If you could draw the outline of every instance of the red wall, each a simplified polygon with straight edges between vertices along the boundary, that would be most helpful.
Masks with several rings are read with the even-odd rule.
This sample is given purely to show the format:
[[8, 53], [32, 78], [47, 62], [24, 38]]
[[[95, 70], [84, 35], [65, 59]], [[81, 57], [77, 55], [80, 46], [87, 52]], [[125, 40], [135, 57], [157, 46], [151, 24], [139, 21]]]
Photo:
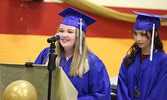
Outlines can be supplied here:
[[[56, 3], [36, 2], [31, 2], [12, 0], [1, 0], [0, 3], [0, 33], [11, 34], [19, 34], [40, 35], [53, 35], [57, 32], [57, 28], [63, 18], [57, 14], [62, 11], [66, 8], [70, 6], [69, 5], [64, 3]], [[117, 20], [109, 19], [98, 16], [82, 11], [83, 12], [97, 19], [98, 21], [90, 26], [89, 25], [88, 30], [86, 36], [89, 37], [98, 37], [117, 38], [132, 38], [132, 34], [128, 34], [133, 28], [133, 23]], [[151, 13], [163, 15], [163, 14], [167, 14], [167, 10], [159, 10], [139, 9], [129, 8], [111, 7], [107, 7], [121, 12], [127, 13], [131, 13], [131, 10], [140, 11], [150, 12]], [[160, 28], [160, 32], [162, 39], [167, 39], [167, 26], [164, 26]]]

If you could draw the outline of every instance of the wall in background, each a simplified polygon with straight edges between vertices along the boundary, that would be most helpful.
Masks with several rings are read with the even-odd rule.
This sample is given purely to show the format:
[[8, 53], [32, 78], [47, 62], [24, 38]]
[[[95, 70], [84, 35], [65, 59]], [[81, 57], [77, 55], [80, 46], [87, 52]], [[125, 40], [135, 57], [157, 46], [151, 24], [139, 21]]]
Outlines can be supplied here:
[[[0, 49], [0, 63], [24, 63], [28, 61], [34, 61], [42, 49], [50, 45], [46, 42], [47, 38], [53, 36], [56, 32], [58, 26], [63, 18], [57, 15], [64, 9], [70, 6], [70, 5], [63, 3], [59, 0], [60, 1], [44, 2], [29, 2], [13, 0], [5, 0], [0, 2]], [[98, 21], [89, 27], [86, 35], [89, 48], [102, 59], [108, 71], [110, 78], [118, 75], [119, 68], [121, 64], [122, 60], [126, 54], [127, 51], [134, 41], [133, 40], [133, 34], [128, 32], [133, 29], [133, 23], [123, 21], [104, 18], [86, 12], [81, 10], [83, 12], [97, 19]], [[167, 14], [167, 9], [163, 7], [158, 9], [155, 7], [160, 7], [152, 4], [152, 8], [148, 3], [150, 9], [142, 8], [139, 4], [129, 3], [133, 0], [126, 1], [122, 0], [122, 2], [128, 1], [129, 6], [125, 5], [121, 5], [121, 0], [91, 0], [92, 3], [96, 3], [121, 12], [130, 13], [131, 10], [138, 10], [143, 11], [154, 12], [157, 14]], [[167, 31], [167, 26], [160, 27], [160, 33], [162, 37], [165, 49], [167, 50], [167, 39], [166, 35]], [[158, 6], [160, 4], [156, 2]], [[127, 3], [122, 3], [125, 4]]]

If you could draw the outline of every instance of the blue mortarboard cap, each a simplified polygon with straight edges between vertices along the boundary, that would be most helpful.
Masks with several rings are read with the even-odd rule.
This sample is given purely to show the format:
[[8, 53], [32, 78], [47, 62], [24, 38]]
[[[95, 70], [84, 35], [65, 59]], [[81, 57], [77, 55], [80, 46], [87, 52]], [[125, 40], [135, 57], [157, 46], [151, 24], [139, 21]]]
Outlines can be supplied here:
[[138, 15], [136, 19], [135, 26], [134, 24], [134, 29], [139, 30], [153, 30], [153, 24], [155, 24], [155, 29], [159, 29], [161, 25], [160, 22], [160, 18], [165, 19], [167, 19], [167, 18], [159, 15], [156, 15], [144, 13], [133, 11], [131, 12], [134, 13]]
[[82, 53], [82, 32], [83, 30], [86, 34], [87, 26], [88, 26], [92, 24], [97, 21], [97, 20], [85, 14], [70, 7], [67, 8], [63, 11], [60, 13], [58, 14], [63, 17], [64, 17], [63, 22], [62, 20], [61, 24], [73, 26], [79, 29], [79, 51], [81, 55]]
[[154, 38], [155, 30], [160, 28], [161, 24], [160, 23], [160, 18], [165, 19], [167, 19], [167, 18], [162, 16], [150, 14], [144, 13], [133, 11], [131, 12], [134, 13], [138, 15], [136, 19], [135, 26], [134, 24], [134, 29], [139, 30], [152, 30], [152, 36], [151, 45], [150, 56], [150, 60], [151, 62], [153, 58], [153, 54], [154, 42]]
[[80, 29], [80, 19], [82, 19], [82, 32], [83, 30], [86, 34], [87, 26], [88, 26], [92, 24], [97, 21], [97, 20], [85, 14], [70, 7], [69, 7], [60, 13], [58, 14], [63, 17], [64, 17], [63, 22], [62, 20], [61, 24], [73, 26]]

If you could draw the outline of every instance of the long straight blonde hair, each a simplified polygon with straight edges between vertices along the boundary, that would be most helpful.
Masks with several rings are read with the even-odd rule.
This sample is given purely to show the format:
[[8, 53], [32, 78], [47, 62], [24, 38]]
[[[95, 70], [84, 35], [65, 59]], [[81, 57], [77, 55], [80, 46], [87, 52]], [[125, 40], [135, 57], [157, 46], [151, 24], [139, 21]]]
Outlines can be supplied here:
[[[85, 73], [89, 71], [88, 56], [88, 48], [85, 37], [85, 33], [83, 31], [82, 34], [82, 54], [79, 54], [79, 30], [80, 29], [76, 28], [75, 37], [75, 43], [73, 57], [72, 63], [70, 67], [70, 71], [69, 74], [71, 77], [79, 76], [81, 79], [82, 77]], [[62, 55], [62, 53], [64, 50], [59, 41], [58, 43], [57, 41], [56, 46], [56, 52], [57, 56], [56, 61], [56, 65], [59, 65]], [[59, 28], [58, 31], [59, 33]]]

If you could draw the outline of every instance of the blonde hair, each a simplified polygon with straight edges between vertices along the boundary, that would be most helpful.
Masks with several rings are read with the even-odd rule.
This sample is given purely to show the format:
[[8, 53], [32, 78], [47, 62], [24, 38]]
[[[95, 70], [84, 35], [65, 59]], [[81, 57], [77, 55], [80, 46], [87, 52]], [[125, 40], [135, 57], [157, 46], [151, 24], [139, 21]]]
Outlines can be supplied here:
[[[75, 42], [74, 51], [72, 63], [70, 67], [70, 70], [69, 75], [72, 77], [79, 76], [81, 79], [82, 77], [85, 73], [89, 71], [88, 56], [88, 47], [86, 41], [85, 34], [86, 33], [82, 32], [82, 54], [79, 54], [79, 30], [80, 29], [76, 28], [75, 38]], [[60, 43], [61, 42], [57, 42], [56, 45], [56, 52], [57, 56], [56, 61], [56, 65], [59, 65], [60, 61], [62, 56], [63, 48]], [[59, 32], [59, 29], [58, 30]]]

